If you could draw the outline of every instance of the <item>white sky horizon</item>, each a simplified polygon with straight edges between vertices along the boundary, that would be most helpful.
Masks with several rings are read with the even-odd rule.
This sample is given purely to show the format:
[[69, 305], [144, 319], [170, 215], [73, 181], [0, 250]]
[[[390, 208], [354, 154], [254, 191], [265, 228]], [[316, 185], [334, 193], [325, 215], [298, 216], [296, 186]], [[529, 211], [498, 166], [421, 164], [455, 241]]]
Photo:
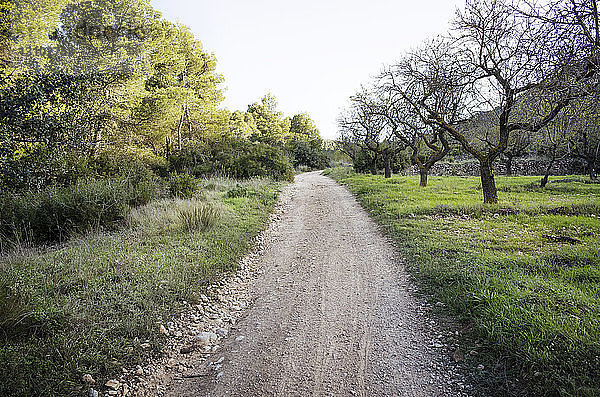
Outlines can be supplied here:
[[337, 135], [336, 119], [350, 96], [385, 66], [400, 58], [402, 54], [424, 40], [447, 32], [457, 6], [462, 6], [465, 0], [426, 0], [418, 2], [401, 0], [372, 0], [368, 2], [349, 0], [305, 0], [301, 2], [282, 0], [151, 0], [151, 5], [170, 21], [187, 24], [208, 53], [214, 53], [217, 59], [217, 72], [225, 76], [223, 108], [246, 111], [248, 105], [258, 101], [268, 92], [277, 98], [280, 110], [287, 116], [305, 112], [314, 120], [323, 138], [334, 139]]

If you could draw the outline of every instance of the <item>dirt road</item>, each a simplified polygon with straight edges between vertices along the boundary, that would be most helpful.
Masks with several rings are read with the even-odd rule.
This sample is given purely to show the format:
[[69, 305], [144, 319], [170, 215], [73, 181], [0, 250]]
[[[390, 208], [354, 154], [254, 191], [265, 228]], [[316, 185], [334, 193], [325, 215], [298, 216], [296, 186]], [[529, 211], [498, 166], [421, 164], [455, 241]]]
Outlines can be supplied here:
[[448, 376], [441, 373], [440, 352], [434, 348], [422, 311], [410, 291], [413, 287], [390, 241], [379, 232], [376, 226], [347, 190], [319, 173], [307, 173], [297, 176], [295, 183], [287, 187], [282, 194], [285, 209], [275, 230], [266, 242], [258, 267], [259, 272], [251, 291], [255, 300], [221, 344], [221, 348], [204, 364], [200, 375], [171, 385], [166, 395], [177, 396], [452, 396], [460, 394], [449, 385]]

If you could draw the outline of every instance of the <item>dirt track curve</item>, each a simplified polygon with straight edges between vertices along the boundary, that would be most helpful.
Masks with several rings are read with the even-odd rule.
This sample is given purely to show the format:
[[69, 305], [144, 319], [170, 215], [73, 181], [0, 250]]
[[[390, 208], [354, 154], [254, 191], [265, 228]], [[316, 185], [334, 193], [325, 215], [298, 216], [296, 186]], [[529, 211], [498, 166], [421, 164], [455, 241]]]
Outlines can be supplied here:
[[[390, 241], [379, 232], [375, 224], [347, 190], [319, 173], [306, 173], [296, 177], [296, 182], [285, 188], [281, 198], [284, 204], [284, 210], [278, 224], [265, 243], [264, 252], [259, 261], [259, 273], [252, 287], [253, 303], [224, 340], [211, 365], [205, 363], [199, 376], [170, 385], [166, 394], [172, 396], [452, 396], [461, 394], [450, 387], [439, 373], [439, 352], [431, 348], [432, 343], [419, 304], [411, 294], [411, 283]], [[220, 358], [216, 371], [214, 362]]]

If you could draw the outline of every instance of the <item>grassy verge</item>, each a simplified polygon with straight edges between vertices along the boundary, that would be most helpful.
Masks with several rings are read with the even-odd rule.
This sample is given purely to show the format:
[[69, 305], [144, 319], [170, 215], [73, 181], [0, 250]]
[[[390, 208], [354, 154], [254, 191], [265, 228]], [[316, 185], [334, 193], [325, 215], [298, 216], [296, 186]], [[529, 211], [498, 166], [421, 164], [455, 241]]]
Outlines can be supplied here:
[[[134, 210], [127, 219], [127, 226], [114, 233], [101, 232], [74, 239], [61, 246], [43, 249], [26, 249], [0, 257], [0, 392], [2, 396], [22, 395], [69, 396], [80, 395], [86, 391], [80, 377], [88, 372], [99, 382], [125, 367], [135, 364], [152, 354], [158, 354], [162, 341], [158, 326], [182, 306], [183, 301], [194, 302], [208, 284], [235, 269], [238, 260], [249, 248], [253, 237], [264, 227], [282, 185], [265, 180], [259, 180], [241, 183], [229, 180], [206, 180], [194, 198], [157, 200]], [[141, 349], [140, 344], [148, 342], [153, 347], [149, 350]]]
[[485, 362], [484, 369], [475, 376], [488, 383], [485, 395], [600, 395], [600, 217], [600, 184], [585, 184], [578, 178], [553, 178], [546, 189], [537, 188], [537, 177], [497, 177], [500, 205], [482, 206], [479, 178], [431, 177], [427, 188], [420, 188], [418, 178], [398, 176], [388, 179], [378, 176], [357, 175], [345, 169], [327, 170], [330, 176], [347, 186], [380, 223], [385, 225], [408, 260], [408, 267], [424, 291], [440, 302], [466, 326], [468, 338], [483, 341], [478, 355], [464, 355], [471, 368]]

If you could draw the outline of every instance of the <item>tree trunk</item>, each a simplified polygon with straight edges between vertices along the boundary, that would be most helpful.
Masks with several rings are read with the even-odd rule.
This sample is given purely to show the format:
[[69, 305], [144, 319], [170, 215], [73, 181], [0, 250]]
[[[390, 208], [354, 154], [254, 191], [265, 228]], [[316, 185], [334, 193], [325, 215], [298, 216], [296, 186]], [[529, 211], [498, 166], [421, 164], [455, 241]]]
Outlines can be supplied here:
[[505, 164], [506, 168], [506, 175], [512, 176], [513, 175], [512, 168], [512, 161], [513, 157], [511, 156], [507, 156], [507, 159]]
[[385, 166], [385, 170], [384, 177], [386, 178], [390, 178], [391, 176], [391, 154], [390, 156], [389, 154], [384, 157]]
[[180, 121], [178, 127], [177, 133], [178, 143], [178, 150], [181, 150], [182, 148], [182, 137], [181, 130], [183, 125], [185, 113], [185, 107], [183, 107], [182, 112], [182, 116], [181, 114]]
[[588, 168], [589, 172], [590, 180], [594, 181], [598, 179], [597, 178], [595, 167], [595, 162], [592, 158], [592, 160], [588, 160]]
[[421, 167], [419, 171], [420, 173], [420, 185], [421, 187], [425, 187], [427, 186], [428, 176], [428, 171], [430, 170], [424, 167]]
[[92, 144], [91, 157], [95, 157], [97, 154], [100, 147], [100, 143], [102, 138], [102, 132], [100, 128], [98, 128], [95, 133], [94, 136], [94, 140]]
[[553, 157], [548, 164], [543, 177], [540, 182], [541, 189], [542, 188], [544, 188], [547, 184], [552, 165], [553, 165], [555, 160]]
[[189, 136], [191, 137], [192, 133], [192, 127], [191, 120], [190, 116], [189, 109], [186, 104], [185, 111], [186, 117], [187, 119]]
[[371, 163], [371, 174], [373, 175], [377, 175], [377, 163], [376, 165], [377, 160], [377, 156], [375, 155]]
[[168, 160], [169, 160], [170, 154], [170, 147], [171, 142], [169, 136], [167, 136], [165, 140], [166, 158]]
[[481, 162], [480, 167], [480, 174], [484, 199], [484, 204], [494, 204], [498, 203], [497, 191], [491, 165], [489, 162]]

